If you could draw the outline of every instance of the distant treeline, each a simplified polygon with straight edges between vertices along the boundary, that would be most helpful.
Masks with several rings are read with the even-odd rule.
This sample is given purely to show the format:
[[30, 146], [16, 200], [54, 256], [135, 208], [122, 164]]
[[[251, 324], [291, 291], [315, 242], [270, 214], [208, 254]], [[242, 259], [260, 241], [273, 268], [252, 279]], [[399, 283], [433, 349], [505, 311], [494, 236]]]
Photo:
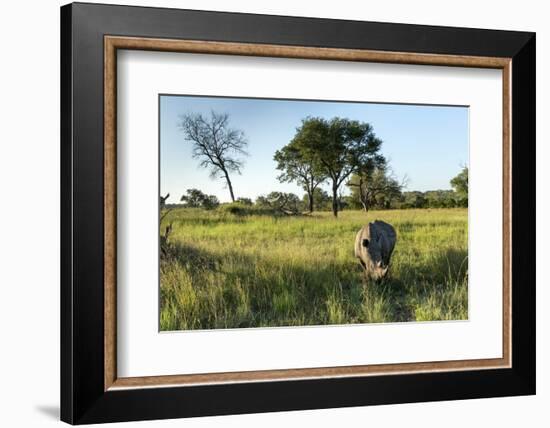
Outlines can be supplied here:
[[[253, 212], [257, 210], [276, 212], [290, 215], [310, 211], [310, 199], [307, 193], [300, 197], [293, 193], [287, 193], [274, 191], [258, 197], [254, 200], [247, 198], [237, 198], [235, 202], [227, 203], [220, 203], [217, 197], [213, 195], [208, 195], [197, 189], [188, 189], [182, 198], [180, 204], [166, 204], [165, 208], [188, 207], [186, 208], [219, 209], [235, 214]], [[385, 193], [381, 193], [369, 201], [369, 209], [383, 210], [398, 209], [447, 208], [468, 207], [468, 194], [455, 190], [433, 190], [424, 192], [416, 191], [409, 191]], [[313, 211], [332, 211], [332, 198], [325, 190], [318, 188], [313, 193]], [[338, 197], [339, 210], [367, 210], [359, 198], [352, 193], [351, 195], [342, 195]]]
[[[248, 141], [242, 130], [231, 128], [229, 124], [229, 116], [212, 111], [210, 117], [194, 113], [189, 113], [180, 117], [179, 128], [184, 134], [185, 140], [191, 143], [193, 148], [192, 154], [201, 167], [209, 170], [211, 178], [223, 180], [230, 193], [231, 204], [221, 204], [224, 210], [239, 212], [254, 209], [287, 214], [318, 211], [332, 211], [335, 217], [343, 209], [389, 209], [466, 207], [468, 203], [468, 170], [465, 166], [460, 173], [449, 182], [454, 190], [414, 191], [403, 191], [407, 186], [407, 177], [399, 181], [393, 173], [388, 160], [381, 154], [382, 140], [376, 136], [371, 124], [345, 118], [335, 117], [330, 120], [318, 117], [305, 117], [291, 141], [275, 152], [273, 157], [280, 175], [276, 178], [282, 183], [294, 182], [306, 193], [301, 197], [295, 194], [274, 191], [258, 197], [254, 200], [236, 196], [231, 177], [234, 173], [241, 174], [244, 164], [242, 157], [247, 156]], [[204, 194], [200, 189], [187, 189], [180, 201], [184, 206], [193, 208], [214, 209], [220, 206], [217, 196]], [[160, 198], [160, 208], [166, 207], [169, 194]], [[343, 196], [345, 186], [351, 193]]]

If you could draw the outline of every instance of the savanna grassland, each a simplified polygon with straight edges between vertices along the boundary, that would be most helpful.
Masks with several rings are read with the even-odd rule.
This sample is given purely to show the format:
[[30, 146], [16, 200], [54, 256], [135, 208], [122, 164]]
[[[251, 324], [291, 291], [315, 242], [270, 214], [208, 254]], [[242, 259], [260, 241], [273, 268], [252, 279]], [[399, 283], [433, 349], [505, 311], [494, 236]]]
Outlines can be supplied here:
[[[172, 223], [172, 230], [161, 256], [160, 274], [160, 325], [162, 331], [175, 330], [259, 327], [445, 320], [467, 320], [468, 295], [467, 224], [467, 209], [421, 209], [370, 211], [341, 211], [337, 220], [328, 212], [316, 212], [310, 215], [290, 216], [275, 216], [262, 214], [238, 215], [219, 209], [211, 210], [176, 208], [165, 215], [160, 230]], [[365, 224], [377, 218], [393, 225], [397, 232], [397, 241], [388, 276], [380, 282], [367, 280], [354, 254], [355, 233]]]

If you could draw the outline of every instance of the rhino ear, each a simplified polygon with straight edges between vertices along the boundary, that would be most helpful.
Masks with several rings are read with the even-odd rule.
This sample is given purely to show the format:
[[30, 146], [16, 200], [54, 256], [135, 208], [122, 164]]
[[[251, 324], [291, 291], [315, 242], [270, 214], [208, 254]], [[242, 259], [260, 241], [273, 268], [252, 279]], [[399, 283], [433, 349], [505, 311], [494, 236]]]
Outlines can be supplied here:
[[367, 239], [363, 239], [362, 244], [364, 247], [368, 247], [369, 243], [369, 240]]

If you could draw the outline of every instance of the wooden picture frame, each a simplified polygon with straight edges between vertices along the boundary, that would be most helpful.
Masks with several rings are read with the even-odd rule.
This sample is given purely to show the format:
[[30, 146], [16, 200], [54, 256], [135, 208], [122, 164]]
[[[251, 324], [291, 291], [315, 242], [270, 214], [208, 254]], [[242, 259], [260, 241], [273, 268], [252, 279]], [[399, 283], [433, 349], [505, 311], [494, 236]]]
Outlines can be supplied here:
[[[529, 33], [253, 15], [73, 3], [61, 8], [62, 235], [61, 356], [62, 420], [73, 424], [331, 407], [528, 394], [535, 393], [535, 228], [534, 215], [535, 145], [535, 34]], [[470, 67], [502, 69], [503, 76], [503, 290], [503, 358], [395, 364], [123, 378], [116, 375], [116, 51], [123, 49], [196, 53]]]

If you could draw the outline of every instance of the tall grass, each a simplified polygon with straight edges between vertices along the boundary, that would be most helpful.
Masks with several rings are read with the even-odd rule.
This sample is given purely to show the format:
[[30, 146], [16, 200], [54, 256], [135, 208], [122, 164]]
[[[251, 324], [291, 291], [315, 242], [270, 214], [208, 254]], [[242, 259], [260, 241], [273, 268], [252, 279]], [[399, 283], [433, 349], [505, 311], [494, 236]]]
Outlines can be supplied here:
[[[297, 217], [276, 217], [268, 215], [235, 215], [228, 212], [176, 209], [168, 214], [163, 222], [173, 222], [169, 251], [161, 257], [161, 303], [160, 320], [161, 330], [173, 330], [393, 322], [467, 319], [467, 211], [463, 209], [435, 209], [368, 212], [342, 211], [335, 220], [329, 212]], [[398, 238], [388, 277], [378, 283], [365, 278], [353, 252], [355, 235], [361, 226], [376, 219], [385, 220], [396, 228]]]

